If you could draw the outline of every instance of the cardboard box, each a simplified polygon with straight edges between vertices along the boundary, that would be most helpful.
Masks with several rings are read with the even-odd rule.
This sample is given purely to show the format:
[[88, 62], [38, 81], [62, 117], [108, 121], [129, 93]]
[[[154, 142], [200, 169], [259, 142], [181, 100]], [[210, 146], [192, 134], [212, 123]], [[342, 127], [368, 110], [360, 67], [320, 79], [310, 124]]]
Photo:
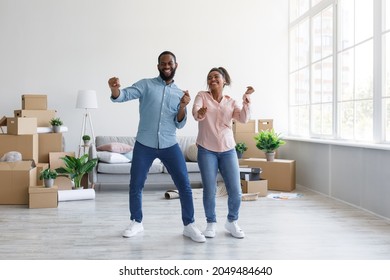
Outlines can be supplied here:
[[28, 187], [36, 185], [36, 169], [34, 161], [19, 161], [17, 162], [0, 162], [0, 204], [14, 204], [27, 205], [29, 202]]
[[37, 119], [37, 126], [40, 127], [50, 127], [50, 120], [56, 116], [56, 111], [54, 110], [14, 110], [14, 116], [17, 117], [36, 117]]
[[266, 161], [265, 159], [253, 158], [248, 159], [240, 159], [239, 161], [240, 165], [245, 165], [251, 167], [258, 167], [262, 169], [261, 177], [268, 180], [268, 189], [271, 190], [281, 191], [288, 192], [295, 190], [296, 186], [296, 164], [295, 160], [276, 159], [273, 161]]
[[250, 120], [246, 123], [241, 123], [236, 120], [233, 120], [233, 125], [232, 129], [234, 134], [237, 133], [256, 133], [263, 130], [272, 129], [273, 127], [273, 119], [260, 119], [258, 120]]
[[4, 134], [7, 132], [3, 130], [3, 126], [5, 126], [6, 128], [7, 124], [7, 118], [8, 117], [4, 116], [0, 119], [0, 133]]
[[36, 186], [43, 186], [44, 182], [39, 177], [41, 172], [49, 167], [49, 164], [47, 163], [38, 163], [36, 164], [37, 172], [37, 179]]
[[47, 95], [29, 94], [25, 94], [23, 95], [22, 96], [22, 109], [25, 110], [47, 110]]
[[16, 117], [11, 117], [13, 118], [7, 118], [7, 134], [16, 135], [36, 134], [37, 132], [37, 118], [27, 117], [20, 118]]
[[259, 193], [258, 195], [259, 197], [263, 197], [267, 196], [268, 190], [268, 181], [264, 179], [261, 180], [253, 181], [251, 181], [241, 180], [241, 188], [243, 193]]
[[[262, 130], [273, 129], [273, 119], [260, 119], [258, 120], [249, 120], [249, 122], [245, 124], [240, 123], [236, 121], [233, 121], [233, 132], [236, 143], [244, 142], [248, 148], [243, 154], [242, 158], [246, 159], [249, 158], [265, 158], [265, 154], [256, 147], [256, 142], [254, 138], [257, 133]], [[274, 156], [277, 157], [277, 154]]]
[[58, 188], [59, 187], [55, 186], [48, 188], [40, 186], [30, 186], [29, 189], [29, 208], [57, 208], [58, 206]]
[[[75, 156], [75, 152], [50, 152], [49, 155], [49, 165], [51, 169], [55, 169], [60, 167], [64, 167], [65, 165], [62, 159], [61, 158], [66, 156], [67, 155], [71, 156]], [[57, 186], [59, 190], [68, 190], [72, 189], [72, 183], [70, 179], [70, 178], [62, 176], [58, 176], [55, 181], [55, 183]]]
[[16, 151], [22, 153], [22, 160], [33, 160], [38, 163], [38, 134], [22, 135], [18, 135], [0, 134], [0, 155], [4, 154], [11, 151]]
[[43, 163], [49, 163], [49, 156], [50, 152], [62, 152], [63, 150], [63, 137], [62, 133], [39, 133], [38, 136], [39, 147], [38, 150], [38, 162]]

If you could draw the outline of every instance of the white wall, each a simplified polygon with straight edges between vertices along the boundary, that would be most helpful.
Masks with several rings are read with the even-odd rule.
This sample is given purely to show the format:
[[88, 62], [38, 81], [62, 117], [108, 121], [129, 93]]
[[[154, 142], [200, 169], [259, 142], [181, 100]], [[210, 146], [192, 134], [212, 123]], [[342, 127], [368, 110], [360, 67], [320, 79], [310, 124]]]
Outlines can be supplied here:
[[[99, 109], [91, 111], [96, 135], [135, 135], [138, 121], [138, 101], [121, 104], [110, 103], [107, 79], [114, 75], [120, 77], [123, 87], [145, 77], [155, 77], [157, 73], [157, 55], [166, 49], [176, 53], [179, 66], [176, 77], [177, 84], [183, 89], [188, 89], [193, 97], [206, 87], [205, 80], [208, 70], [215, 66], [225, 66], [230, 73], [233, 81], [228, 93], [239, 100], [247, 85], [255, 86], [253, 118], [273, 118], [275, 127], [280, 131], [287, 131], [287, 55], [288, 51], [287, 26], [287, 0], [243, 0], [239, 1], [209, 0], [184, 1], [180, 0], [144, 0], [140, 1], [130, 0], [69, 0], [65, 1], [45, 0], [0, 0], [0, 65], [0, 115], [13, 116], [13, 110], [21, 108], [21, 94], [28, 93], [48, 94], [49, 109], [56, 109], [70, 131], [65, 134], [67, 151], [76, 151], [79, 143], [83, 111], [74, 107], [78, 89], [95, 89], [98, 94]], [[197, 127], [191, 116], [186, 127], [178, 132], [179, 135], [196, 135]]]

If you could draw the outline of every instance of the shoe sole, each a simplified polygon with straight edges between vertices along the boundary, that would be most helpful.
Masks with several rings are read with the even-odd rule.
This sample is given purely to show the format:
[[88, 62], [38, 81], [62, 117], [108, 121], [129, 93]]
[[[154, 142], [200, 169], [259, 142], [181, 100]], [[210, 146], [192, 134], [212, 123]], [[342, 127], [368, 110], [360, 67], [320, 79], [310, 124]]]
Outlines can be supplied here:
[[189, 238], [193, 241], [199, 243], [203, 243], [207, 241], [205, 239], [199, 240], [194, 239], [191, 235], [185, 232], [183, 232], [183, 234], [184, 236]]
[[126, 238], [130, 238], [135, 236], [140, 233], [144, 231], [143, 229], [139, 231], [134, 234], [130, 235], [122, 234], [122, 237]]

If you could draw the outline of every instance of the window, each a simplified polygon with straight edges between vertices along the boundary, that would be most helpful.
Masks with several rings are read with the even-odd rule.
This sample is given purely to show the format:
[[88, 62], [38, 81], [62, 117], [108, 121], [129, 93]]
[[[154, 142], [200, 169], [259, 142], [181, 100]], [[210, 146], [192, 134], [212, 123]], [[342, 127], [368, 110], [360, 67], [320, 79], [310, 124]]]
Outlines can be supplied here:
[[[390, 0], [312, 0], [308, 1], [290, 0], [290, 39], [289, 54], [290, 58], [289, 67], [289, 114], [290, 118], [289, 129], [290, 135], [315, 138], [382, 143], [390, 140]], [[374, 77], [374, 69], [385, 69], [379, 75]], [[383, 51], [375, 55], [374, 51], [380, 50], [383, 41]], [[374, 36], [382, 31], [382, 37]], [[379, 94], [383, 98], [375, 98]], [[380, 32], [375, 31], [380, 28]]]

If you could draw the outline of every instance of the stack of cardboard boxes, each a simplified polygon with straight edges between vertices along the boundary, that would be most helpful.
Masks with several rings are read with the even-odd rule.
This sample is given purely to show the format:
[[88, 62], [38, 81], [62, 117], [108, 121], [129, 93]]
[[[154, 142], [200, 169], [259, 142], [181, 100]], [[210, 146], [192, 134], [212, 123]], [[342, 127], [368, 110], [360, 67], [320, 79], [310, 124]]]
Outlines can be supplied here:
[[[244, 124], [237, 122], [233, 122], [233, 130], [236, 143], [242, 142], [246, 143], [249, 149], [243, 153], [243, 158], [238, 161], [241, 167], [259, 168], [261, 171], [261, 179], [266, 179], [268, 186], [268, 190], [282, 191], [289, 192], [295, 190], [296, 181], [295, 172], [296, 174], [295, 160], [282, 159], [278, 159], [276, 154], [276, 159], [273, 161], [267, 161], [265, 158], [265, 154], [256, 147], [254, 136], [260, 131], [274, 128], [273, 127], [273, 120], [266, 119], [261, 120], [250, 120], [248, 123]], [[242, 188], [244, 193], [250, 186], [252, 190], [260, 189], [260, 182], [252, 181], [242, 180]]]
[[[22, 161], [10, 162], [0, 162], [0, 204], [15, 204], [28, 205], [32, 208], [53, 207], [57, 205], [57, 188], [44, 188], [43, 183], [39, 178], [40, 171], [49, 167], [49, 154], [52, 152], [63, 152], [63, 138], [62, 133], [38, 133], [39, 127], [50, 127], [50, 120], [56, 116], [56, 111], [47, 109], [47, 95], [26, 94], [21, 97], [22, 108], [14, 111], [14, 117], [3, 117], [0, 122], [1, 131], [0, 136], [0, 157], [7, 153], [14, 151], [21, 153], [22, 157]], [[7, 128], [5, 133], [3, 127], [6, 126]]]

